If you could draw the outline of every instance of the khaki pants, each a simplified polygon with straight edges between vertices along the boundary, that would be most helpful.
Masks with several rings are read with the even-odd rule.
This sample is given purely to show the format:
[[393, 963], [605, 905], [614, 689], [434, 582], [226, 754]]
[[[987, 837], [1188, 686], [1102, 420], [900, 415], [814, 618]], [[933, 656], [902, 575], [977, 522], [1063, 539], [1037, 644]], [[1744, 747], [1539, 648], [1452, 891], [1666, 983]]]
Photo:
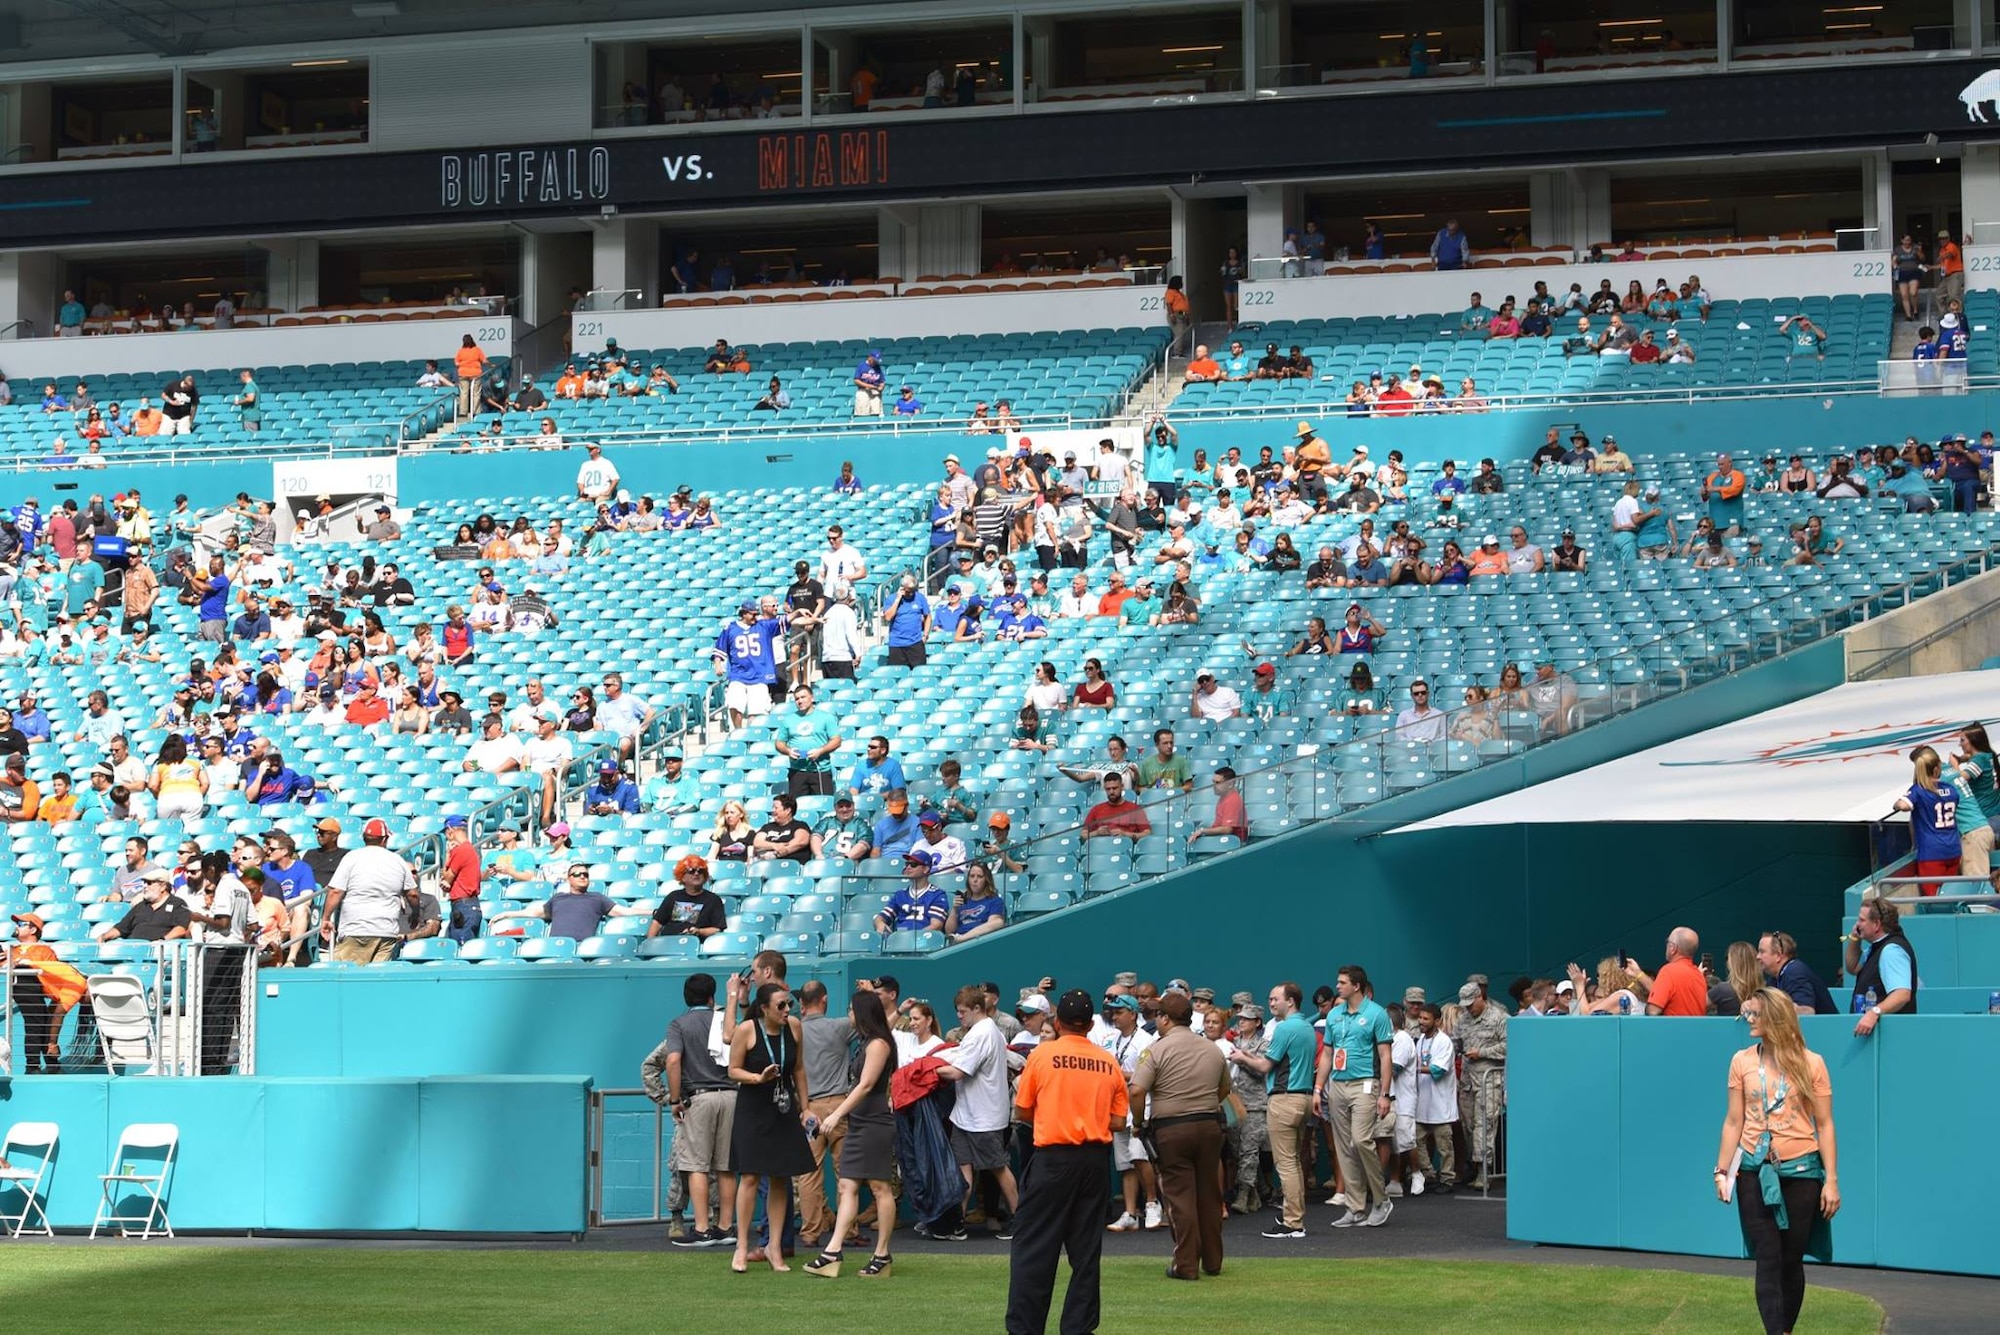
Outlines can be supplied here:
[[1305, 1166], [1302, 1154], [1311, 1117], [1311, 1096], [1303, 1093], [1274, 1093], [1268, 1096], [1266, 1118], [1272, 1155], [1283, 1195], [1282, 1220], [1288, 1228], [1303, 1229], [1307, 1187]]
[[1379, 1083], [1374, 1079], [1331, 1081], [1327, 1087], [1328, 1114], [1347, 1207], [1361, 1215], [1385, 1198], [1383, 1168], [1374, 1146]]
[[[1990, 826], [1981, 825], [1977, 829], [1961, 832], [1961, 874], [1984, 877], [1990, 875], [1992, 851], [1994, 846], [1994, 833]], [[1947, 893], [1978, 893], [1983, 888], [1971, 885], [1945, 887]]]
[[355, 964], [373, 964], [391, 960], [400, 938], [391, 937], [355, 936], [340, 938], [332, 948], [331, 957], [334, 961]]
[[1433, 1153], [1435, 1156], [1435, 1172], [1443, 1185], [1455, 1185], [1453, 1123], [1433, 1124], [1419, 1123], [1417, 1127], [1418, 1138], [1417, 1149], [1420, 1170], [1432, 1172]]
[[[811, 1245], [817, 1245], [830, 1230], [833, 1223], [833, 1213], [826, 1200], [825, 1167], [830, 1160], [835, 1167], [837, 1176], [838, 1152], [848, 1130], [844, 1121], [829, 1134], [825, 1131], [809, 1140], [815, 1163], [814, 1173], [794, 1178], [794, 1193], [801, 1215], [801, 1235]], [[845, 1093], [812, 1099], [807, 1103], [808, 1111], [822, 1122], [846, 1098]]]

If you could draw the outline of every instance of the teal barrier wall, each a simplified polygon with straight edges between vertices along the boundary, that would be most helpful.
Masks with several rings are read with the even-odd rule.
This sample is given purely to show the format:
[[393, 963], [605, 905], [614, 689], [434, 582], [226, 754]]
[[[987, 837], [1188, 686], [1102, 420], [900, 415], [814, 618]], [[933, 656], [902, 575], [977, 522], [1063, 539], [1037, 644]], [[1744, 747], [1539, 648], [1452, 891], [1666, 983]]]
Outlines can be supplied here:
[[[1547, 425], [1579, 423], [1596, 438], [1612, 432], [1629, 454], [1734, 448], [1737, 454], [1900, 440], [1911, 432], [1924, 439], [2000, 425], [2000, 392], [1981, 391], [1947, 398], [1788, 398], [1415, 417], [1393, 420], [1316, 415], [1314, 424], [1337, 450], [1365, 442], [1379, 454], [1398, 447], [1411, 460], [1492, 456], [1503, 464], [1524, 459], [1541, 443]], [[842, 460], [853, 460], [863, 482], [878, 485], [940, 478], [942, 455], [984, 443], [949, 431], [922, 434], [873, 432], [804, 433], [773, 440], [613, 446], [608, 452], [635, 493], [665, 494], [684, 482], [698, 490], [830, 484]], [[503, 456], [418, 453], [400, 461], [400, 498], [404, 504], [443, 503], [498, 491], [519, 495], [564, 495], [572, 493], [579, 452], [532, 453], [516, 450]], [[138, 485], [158, 512], [179, 491], [201, 505], [213, 505], [241, 491], [265, 496], [273, 483], [269, 460], [125, 468], [115, 463], [105, 471], [29, 474], [42, 501]], [[1257, 446], [1292, 442], [1297, 420], [1211, 421], [1182, 418], [1181, 459], [1184, 468], [1198, 445], [1215, 457], [1232, 444], [1254, 457]]]
[[[1982, 429], [2000, 426], [2000, 393], [1983, 391], [1954, 397], [1777, 397], [1713, 403], [1557, 407], [1549, 410], [1478, 414], [1438, 414], [1389, 420], [1340, 414], [1307, 415], [1338, 457], [1354, 444], [1367, 443], [1378, 459], [1393, 447], [1412, 460], [1493, 458], [1501, 464], [1526, 459], [1542, 443], [1548, 426], [1577, 424], [1596, 440], [1609, 433], [1629, 455], [1733, 450], [1740, 464], [1754, 453], [1822, 450], [1827, 446], [1897, 442], [1911, 434], [1930, 441], [1960, 430], [1975, 438]], [[1200, 420], [1182, 414], [1177, 420], [1185, 460], [1198, 445], [1213, 459], [1233, 444], [1254, 460], [1258, 446], [1292, 443], [1299, 414], [1254, 423]], [[1191, 406], [1197, 400], [1185, 395], [1178, 403]]]
[[[263, 975], [267, 991], [258, 1004], [257, 1065], [262, 1075], [367, 1078], [510, 1075], [553, 1076], [580, 1073], [601, 1087], [636, 1088], [642, 1062], [663, 1037], [668, 1023], [684, 1011], [683, 982], [692, 972], [710, 972], [720, 983], [745, 961], [719, 961], [706, 969], [682, 966], [507, 965], [284, 971]], [[846, 964], [793, 960], [788, 980], [794, 989], [818, 976], [839, 999], [849, 994]]]
[[[1595, 1019], [1510, 1022], [1507, 1091], [1510, 1161], [1507, 1208], [1508, 1236], [1519, 1241], [1729, 1257], [1743, 1255], [1736, 1211], [1715, 1201], [1710, 1174], [1718, 1159], [1729, 1056], [1750, 1041], [1736, 1020]], [[1985, 1127], [2000, 1095], [2000, 1027], [1980, 1017], [1920, 1016], [1887, 1020], [1871, 1039], [1856, 1038], [1846, 1017], [1805, 1018], [1806, 1042], [1826, 1059], [1832, 1084], [1842, 1208], [1832, 1227], [1835, 1263], [2000, 1276], [1988, 1215], [2000, 1172], [1975, 1143], [1971, 1153], [1940, 1152], [1936, 1128]]]
[[[1933, 990], [1962, 992], [1967, 1002], [1976, 999], [1978, 1012], [1986, 1011], [1988, 992], [2000, 989], [2000, 914], [1921, 914], [1906, 914], [1899, 922], [1917, 954], [1922, 1002], [1928, 1010]], [[1854, 925], [1854, 916], [1850, 913], [1843, 924], [1850, 931]]]
[[[53, 1077], [0, 1081], [0, 1121], [53, 1121], [62, 1133], [45, 1205], [55, 1228], [90, 1228], [119, 1133], [132, 1122], [173, 1122], [180, 1128], [180, 1151], [167, 1202], [175, 1231], [577, 1233], [585, 1229], [588, 1079], [572, 1076], [344, 1080], [340, 1079]], [[393, 1048], [401, 1031], [418, 1029], [406, 1017], [376, 1034], [380, 1047]]]
[[1220, 987], [1257, 989], [1288, 975], [1309, 988], [1352, 961], [1391, 984], [1424, 984], [1435, 998], [1476, 970], [1497, 979], [1550, 974], [1572, 958], [1588, 965], [1622, 945], [1643, 959], [1656, 959], [1668, 928], [1695, 924], [1719, 957], [1727, 941], [1786, 921], [1808, 946], [1808, 961], [1830, 969], [1832, 932], [1813, 929], [1837, 921], [1843, 887], [1868, 871], [1865, 839], [1838, 827], [1574, 824], [1459, 828], [1385, 835], [1390, 830], [1797, 699], [1840, 683], [1845, 672], [1839, 644], [1828, 642], [1758, 665], [1525, 754], [1379, 803], [1354, 820], [1315, 826], [1132, 890], [1121, 891], [929, 957], [892, 962], [905, 993], [941, 998], [966, 981], [996, 979], [1006, 994], [1047, 974], [1094, 987], [1119, 968], [1159, 981], [1186, 974]]

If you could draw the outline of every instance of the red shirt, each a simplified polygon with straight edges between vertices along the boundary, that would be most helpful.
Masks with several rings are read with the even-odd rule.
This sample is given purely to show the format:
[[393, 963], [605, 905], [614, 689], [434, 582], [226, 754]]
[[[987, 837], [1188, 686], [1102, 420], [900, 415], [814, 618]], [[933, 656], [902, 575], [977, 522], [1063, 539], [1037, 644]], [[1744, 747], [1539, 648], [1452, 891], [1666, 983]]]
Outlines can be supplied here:
[[471, 651], [474, 634], [474, 629], [470, 623], [454, 624], [448, 621], [443, 628], [442, 640], [446, 656], [453, 660], [461, 659]]
[[1630, 361], [1637, 364], [1646, 364], [1660, 361], [1662, 356], [1662, 350], [1658, 345], [1642, 342], [1633, 346], [1629, 354]]
[[1685, 959], [1675, 959], [1662, 966], [1655, 978], [1648, 1000], [1648, 1006], [1659, 1006], [1665, 1016], [1700, 1017], [1708, 1015], [1708, 985], [1705, 977], [1694, 963]]
[[447, 854], [443, 871], [443, 879], [449, 900], [456, 901], [478, 897], [482, 875], [481, 860], [477, 849], [468, 841], [453, 846]]
[[1247, 837], [1247, 823], [1244, 799], [1240, 791], [1233, 790], [1218, 796], [1212, 825], [1223, 827], [1238, 838]]
[[345, 712], [347, 722], [365, 725], [371, 725], [386, 720], [390, 712], [388, 701], [379, 695], [368, 697], [358, 697], [350, 703]]
[[1103, 802], [1091, 807], [1085, 822], [1085, 832], [1109, 831], [1141, 837], [1151, 834], [1152, 828], [1143, 808], [1128, 799], [1117, 803]]

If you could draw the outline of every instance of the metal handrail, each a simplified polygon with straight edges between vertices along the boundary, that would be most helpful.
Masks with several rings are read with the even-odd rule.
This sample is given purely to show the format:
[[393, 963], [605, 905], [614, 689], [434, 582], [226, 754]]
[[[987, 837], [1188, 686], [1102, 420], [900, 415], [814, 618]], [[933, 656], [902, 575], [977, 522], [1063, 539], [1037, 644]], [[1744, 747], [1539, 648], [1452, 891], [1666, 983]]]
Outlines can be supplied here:
[[[937, 417], [900, 420], [891, 415], [878, 419], [795, 419], [708, 426], [641, 427], [607, 432], [575, 432], [564, 437], [572, 445], [586, 438], [607, 448], [695, 443], [724, 443], [793, 442], [798, 439], [824, 440], [829, 437], [874, 435], [885, 432], [897, 436], [929, 436], [984, 439], [967, 432], [962, 421]], [[470, 452], [501, 452], [541, 448], [533, 434], [495, 439], [471, 434], [445, 435], [429, 443], [432, 449], [455, 449]], [[1027, 433], [1102, 425], [1103, 418], [1084, 419], [1068, 413], [1042, 413], [1019, 416], [1020, 430]], [[990, 440], [1004, 444], [1005, 433], [990, 433]]]

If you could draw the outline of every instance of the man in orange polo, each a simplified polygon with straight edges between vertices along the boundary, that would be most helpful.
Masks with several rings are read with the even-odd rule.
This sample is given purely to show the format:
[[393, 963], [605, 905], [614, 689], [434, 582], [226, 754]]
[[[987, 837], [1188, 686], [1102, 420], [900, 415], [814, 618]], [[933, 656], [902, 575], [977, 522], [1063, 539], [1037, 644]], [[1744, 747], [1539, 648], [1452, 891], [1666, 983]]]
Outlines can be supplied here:
[[0, 954], [0, 961], [8, 969], [14, 1006], [22, 1013], [24, 1028], [23, 1074], [60, 1073], [59, 1042], [62, 1025], [67, 1014], [88, 994], [84, 977], [72, 967], [58, 961], [54, 950], [42, 942], [45, 921], [35, 913], [13, 914], [14, 944]]
[[1109, 1193], [1109, 1166], [1114, 1129], [1125, 1126], [1129, 1105], [1124, 1072], [1116, 1060], [1088, 1039], [1096, 1008], [1089, 993], [1075, 988], [1062, 996], [1054, 1009], [1058, 1035], [1033, 1049], [1016, 1085], [1014, 1120], [1033, 1127], [1034, 1156], [1025, 1176], [1015, 1220], [1005, 1327], [1009, 1335], [1044, 1335], [1059, 1260], [1066, 1252], [1072, 1273], [1060, 1324], [1062, 1335], [1088, 1335], [1100, 1322], [1100, 1263]]
[[1964, 263], [1960, 246], [1948, 231], [1941, 230], [1938, 235], [1937, 253], [1938, 295], [1941, 304], [1956, 300], [1962, 302], [1965, 288]]

